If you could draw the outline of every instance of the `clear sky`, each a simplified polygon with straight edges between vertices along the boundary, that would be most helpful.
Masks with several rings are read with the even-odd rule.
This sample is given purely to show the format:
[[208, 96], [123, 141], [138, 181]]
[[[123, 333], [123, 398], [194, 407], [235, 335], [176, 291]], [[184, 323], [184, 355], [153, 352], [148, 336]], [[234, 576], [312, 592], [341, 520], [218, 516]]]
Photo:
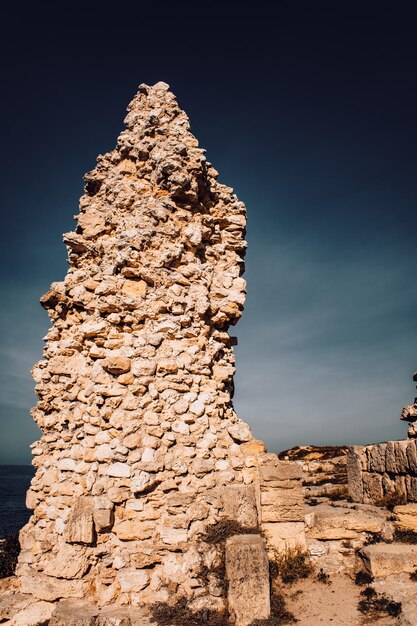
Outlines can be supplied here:
[[67, 265], [62, 233], [73, 228], [72, 216], [77, 213], [83, 174], [94, 166], [96, 155], [112, 148], [121, 129], [124, 112], [139, 83], [168, 82], [191, 119], [192, 129], [225, 183], [232, 186], [248, 208], [247, 303], [244, 316], [236, 328], [238, 337], [235, 405], [239, 414], [275, 452], [296, 444], [362, 443], [405, 437], [407, 427], [398, 420], [401, 407], [414, 399], [412, 373], [417, 366], [416, 217], [417, 192], [416, 51], [417, 14], [414, 2], [278, 1], [268, 13], [259, 3], [249, 10], [233, 4], [198, 3], [172, 6], [117, 3], [109, 13], [103, 6], [58, 14], [17, 5], [4, 15], [0, 42], [2, 57], [2, 225], [0, 235], [1, 326], [0, 359], [0, 463], [28, 463], [29, 443], [39, 436], [28, 410], [35, 402], [29, 368], [40, 355], [49, 320], [37, 301], [52, 281], [63, 279]]

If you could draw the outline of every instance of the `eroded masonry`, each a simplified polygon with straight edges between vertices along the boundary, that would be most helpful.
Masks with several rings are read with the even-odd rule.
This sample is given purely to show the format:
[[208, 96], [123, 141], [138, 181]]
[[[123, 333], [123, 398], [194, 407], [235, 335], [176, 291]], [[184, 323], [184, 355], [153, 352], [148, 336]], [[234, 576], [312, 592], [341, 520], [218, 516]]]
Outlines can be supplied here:
[[[117, 602], [139, 604], [187, 597], [192, 606], [224, 607], [224, 593], [215, 573], [218, 554], [206, 538], [210, 528], [221, 519], [230, 519], [253, 533], [231, 541], [227, 558], [233, 571], [233, 554], [251, 547], [250, 555], [264, 564], [264, 545], [257, 533], [262, 526], [272, 546], [293, 540], [305, 544], [303, 503], [300, 483], [301, 469], [269, 455], [233, 410], [234, 339], [227, 330], [241, 317], [244, 299], [245, 208], [230, 188], [217, 182], [217, 174], [190, 131], [189, 120], [164, 82], [151, 87], [142, 85], [129, 107], [124, 129], [114, 150], [98, 158], [96, 168], [87, 175], [76, 230], [65, 235], [70, 267], [64, 280], [53, 284], [40, 301], [54, 323], [47, 336], [44, 357], [33, 369], [39, 401], [32, 414], [44, 434], [33, 448], [36, 474], [26, 500], [34, 515], [21, 533], [22, 550], [17, 571], [22, 591], [46, 600], [87, 596], [101, 604]], [[257, 614], [267, 616], [269, 597]], [[231, 585], [237, 598], [240, 588]]]

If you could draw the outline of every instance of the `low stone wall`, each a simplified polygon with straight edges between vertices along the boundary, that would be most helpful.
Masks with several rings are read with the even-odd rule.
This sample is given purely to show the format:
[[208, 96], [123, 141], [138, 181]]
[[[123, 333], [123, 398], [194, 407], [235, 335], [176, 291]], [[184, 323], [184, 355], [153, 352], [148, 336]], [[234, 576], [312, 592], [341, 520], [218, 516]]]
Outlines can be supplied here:
[[396, 499], [398, 504], [402, 502], [417, 502], [417, 442], [414, 438], [408, 440], [392, 441], [365, 446], [353, 446], [349, 448], [347, 462], [348, 487], [349, 495], [354, 502], [360, 502], [374, 504], [385, 502]]

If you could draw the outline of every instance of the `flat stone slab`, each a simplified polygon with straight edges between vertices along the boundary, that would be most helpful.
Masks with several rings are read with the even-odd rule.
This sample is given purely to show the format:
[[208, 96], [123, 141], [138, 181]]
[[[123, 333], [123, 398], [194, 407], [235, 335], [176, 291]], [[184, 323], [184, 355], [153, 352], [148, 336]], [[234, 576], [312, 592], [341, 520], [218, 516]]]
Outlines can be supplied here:
[[259, 534], [234, 535], [226, 541], [226, 575], [228, 582], [228, 603], [229, 611], [235, 620], [235, 626], [248, 626], [257, 619], [268, 619], [270, 615], [270, 598], [269, 565], [265, 544]]
[[396, 518], [395, 524], [399, 529], [404, 530], [410, 530], [417, 533], [417, 503], [408, 503], [408, 504], [395, 507], [394, 511]]
[[312, 522], [312, 526], [308, 533], [309, 538], [324, 540], [350, 539], [357, 538], [359, 533], [365, 532], [380, 533], [386, 521], [385, 514], [376, 510], [369, 511], [363, 510], [358, 510], [346, 507], [335, 507], [326, 504], [322, 504], [312, 508], [313, 517]]
[[379, 543], [364, 547], [360, 553], [366, 568], [371, 575], [375, 577], [382, 577], [394, 574], [406, 573], [410, 573], [417, 569], [417, 545], [394, 543], [389, 544], [383, 543]]

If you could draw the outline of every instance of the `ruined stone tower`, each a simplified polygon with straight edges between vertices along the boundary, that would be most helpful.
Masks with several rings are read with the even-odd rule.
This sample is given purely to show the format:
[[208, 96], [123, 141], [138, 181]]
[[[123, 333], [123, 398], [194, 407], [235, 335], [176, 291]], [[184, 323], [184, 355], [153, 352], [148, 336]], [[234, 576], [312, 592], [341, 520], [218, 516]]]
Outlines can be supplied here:
[[[32, 413], [42, 432], [42, 438], [32, 446], [37, 471], [26, 499], [33, 515], [20, 534], [22, 548], [17, 569], [21, 590], [44, 600], [85, 597], [101, 605], [118, 603], [136, 605], [173, 601], [184, 596], [191, 605], [222, 610], [225, 605], [224, 590], [215, 573], [219, 553], [207, 539], [210, 527], [225, 519], [253, 533], [262, 526], [270, 548], [305, 543], [303, 501], [300, 468], [270, 455], [233, 411], [234, 340], [227, 331], [241, 316], [245, 295], [243, 272], [245, 208], [229, 188], [217, 182], [217, 174], [190, 131], [189, 120], [163, 82], [151, 87], [141, 85], [128, 110], [125, 127], [114, 151], [99, 157], [97, 167], [87, 175], [75, 232], [64, 235], [70, 267], [63, 282], [54, 283], [41, 300], [54, 323], [47, 335], [43, 359], [32, 369], [39, 401]], [[262, 538], [244, 534], [241, 541], [233, 537], [226, 555], [231, 569], [248, 557], [250, 577], [239, 574], [230, 586], [229, 611], [240, 614], [236, 604], [243, 598], [250, 613], [242, 621], [269, 615], [268, 567]], [[261, 611], [255, 599], [264, 598]]]
[[[256, 471], [254, 455], [265, 451], [233, 411], [234, 340], [227, 331], [240, 318], [246, 294], [242, 276], [245, 247], [245, 208], [230, 188], [216, 182], [217, 174], [190, 131], [189, 120], [164, 82], [151, 87], [142, 84], [129, 107], [124, 129], [114, 150], [98, 158], [96, 168], [85, 176], [86, 184], [75, 231], [64, 235], [70, 266], [64, 281], [55, 283], [40, 300], [54, 323], [47, 335], [43, 359], [32, 369], [39, 401], [32, 413], [43, 434], [33, 447], [36, 474], [26, 500], [34, 514], [21, 534], [22, 549], [17, 572], [23, 589], [43, 599], [90, 596], [103, 604], [117, 601], [140, 604], [186, 594], [190, 598], [210, 594], [214, 600], [220, 593], [197, 576], [203, 566], [210, 567], [210, 552], [201, 540], [206, 528], [223, 515], [222, 485], [252, 485]], [[256, 525], [256, 512], [248, 514]]]

